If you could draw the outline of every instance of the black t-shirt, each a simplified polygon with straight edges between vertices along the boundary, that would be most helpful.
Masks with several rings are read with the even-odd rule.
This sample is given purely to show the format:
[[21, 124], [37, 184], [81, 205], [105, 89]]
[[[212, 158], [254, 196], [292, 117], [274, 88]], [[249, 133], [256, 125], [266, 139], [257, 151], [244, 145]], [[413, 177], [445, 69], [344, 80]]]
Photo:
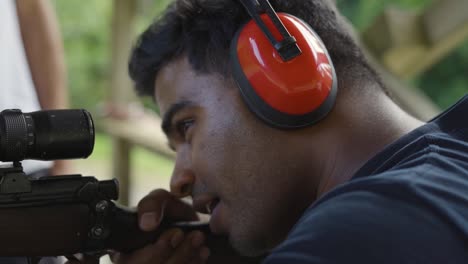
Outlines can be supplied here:
[[404, 136], [388, 146], [363, 166], [350, 181], [335, 188], [310, 206], [292, 230], [286, 240], [274, 250], [270, 256], [265, 260], [264, 264], [297, 263], [335, 264], [348, 263], [373, 264], [426, 264], [431, 263], [468, 264], [468, 95], [461, 101], [425, 125]]

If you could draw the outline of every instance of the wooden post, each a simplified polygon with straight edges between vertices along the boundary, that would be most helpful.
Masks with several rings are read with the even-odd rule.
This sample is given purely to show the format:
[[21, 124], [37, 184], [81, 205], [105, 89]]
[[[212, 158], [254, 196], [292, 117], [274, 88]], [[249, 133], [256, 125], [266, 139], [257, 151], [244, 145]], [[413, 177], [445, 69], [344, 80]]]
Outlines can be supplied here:
[[135, 31], [135, 23], [137, 7], [137, 0], [114, 0], [114, 7], [112, 19], [112, 44], [111, 84], [108, 96], [110, 102], [116, 107], [122, 108], [125, 110], [130, 102], [135, 100], [135, 95], [131, 89], [132, 85], [128, 75], [128, 61], [130, 52], [134, 41]]
[[[112, 53], [111, 66], [112, 70], [110, 86], [108, 92], [108, 105], [109, 115], [119, 118], [124, 118], [128, 117], [127, 110], [129, 104], [135, 96], [131, 88], [132, 84], [129, 78], [127, 69], [128, 59], [134, 38], [134, 27], [137, 8], [137, 0], [114, 0], [114, 7], [112, 19]], [[130, 178], [130, 165], [131, 143], [125, 139], [117, 137], [113, 137], [113, 176], [119, 180], [120, 184], [120, 197], [119, 202], [128, 206], [129, 196], [129, 191], [131, 183]]]
[[112, 165], [113, 176], [117, 178], [119, 182], [119, 203], [125, 205], [129, 205], [130, 193], [131, 182], [130, 173], [131, 166], [130, 165], [131, 152], [132, 144], [124, 139], [114, 137], [112, 141], [113, 146], [112, 148], [113, 150]]

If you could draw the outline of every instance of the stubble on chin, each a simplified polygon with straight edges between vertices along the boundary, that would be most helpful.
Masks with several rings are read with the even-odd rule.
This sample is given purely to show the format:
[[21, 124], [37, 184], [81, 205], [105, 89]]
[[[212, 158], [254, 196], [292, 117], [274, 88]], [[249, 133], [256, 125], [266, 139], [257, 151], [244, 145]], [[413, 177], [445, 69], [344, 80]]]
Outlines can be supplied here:
[[[263, 234], [262, 221], [261, 217], [245, 217], [240, 214], [241, 217], [237, 217], [237, 219], [233, 219], [229, 236], [230, 243], [234, 250], [238, 252], [240, 255], [248, 257], [255, 257], [263, 255], [267, 252], [272, 248], [271, 242], [265, 234]], [[249, 222], [248, 218], [249, 219], [257, 219], [256, 223]]]

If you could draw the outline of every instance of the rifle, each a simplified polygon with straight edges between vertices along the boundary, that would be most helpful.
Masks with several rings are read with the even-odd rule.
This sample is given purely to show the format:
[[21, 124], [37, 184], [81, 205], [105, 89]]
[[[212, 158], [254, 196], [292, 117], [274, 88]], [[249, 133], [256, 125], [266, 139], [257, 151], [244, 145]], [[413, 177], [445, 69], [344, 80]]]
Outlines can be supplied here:
[[163, 222], [158, 230], [151, 232], [142, 232], [138, 226], [137, 213], [116, 203], [118, 196], [118, 182], [114, 180], [100, 181], [93, 177], [85, 177], [81, 175], [72, 175], [50, 176], [34, 179], [24, 173], [21, 163], [23, 159], [51, 160], [60, 159], [87, 158], [94, 148], [94, 123], [88, 111], [82, 110], [54, 110], [23, 113], [19, 110], [5, 110], [0, 113], [0, 161], [12, 162], [11, 165], [0, 167], [0, 256], [25, 256], [38, 262], [41, 256], [72, 256], [76, 253], [82, 253], [96, 257], [96, 264], [101, 255], [110, 250], [128, 253], [155, 241], [160, 234], [169, 227], [180, 227], [184, 232], [196, 229], [209, 232], [207, 224], [194, 223], [180, 224]]

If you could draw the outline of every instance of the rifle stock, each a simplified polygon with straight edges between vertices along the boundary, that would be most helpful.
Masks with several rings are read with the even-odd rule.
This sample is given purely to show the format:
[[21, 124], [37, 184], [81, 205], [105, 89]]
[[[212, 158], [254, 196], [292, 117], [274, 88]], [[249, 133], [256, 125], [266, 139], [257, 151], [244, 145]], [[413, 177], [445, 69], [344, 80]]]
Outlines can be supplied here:
[[56, 176], [32, 179], [21, 174], [21, 168], [9, 168], [7, 173], [0, 173], [0, 220], [0, 256], [56, 256], [71, 255], [77, 253], [85, 253], [104, 252], [108, 250], [114, 250], [127, 253], [144, 246], [156, 240], [162, 232], [168, 228], [177, 226], [185, 231], [198, 229], [209, 233], [208, 224], [195, 224], [175, 225], [163, 221], [159, 229], [153, 232], [145, 232], [139, 229], [137, 213], [127, 208], [117, 205], [113, 200], [117, 199], [117, 183], [113, 181], [99, 181], [93, 177], [83, 177], [79, 175]]

